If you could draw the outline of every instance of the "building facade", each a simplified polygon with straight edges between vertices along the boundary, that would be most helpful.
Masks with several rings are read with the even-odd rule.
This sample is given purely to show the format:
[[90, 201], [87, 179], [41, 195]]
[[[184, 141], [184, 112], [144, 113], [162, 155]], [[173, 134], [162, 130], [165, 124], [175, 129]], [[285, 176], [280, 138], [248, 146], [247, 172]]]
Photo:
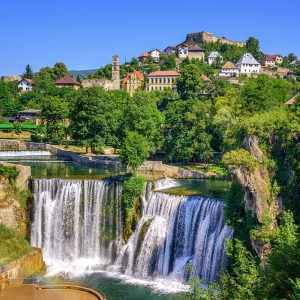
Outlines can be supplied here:
[[189, 59], [198, 59], [202, 61], [206, 60], [205, 59], [205, 53], [203, 49], [199, 46], [197, 45], [195, 45], [191, 47], [188, 47], [188, 55], [187, 55]]
[[170, 55], [175, 54], [177, 50], [176, 51], [176, 47], [172, 46], [167, 46], [169, 47], [165, 48], [164, 52], [166, 55]]
[[209, 65], [212, 65], [217, 59], [218, 58], [221, 63], [223, 62], [223, 58], [219, 52], [217, 51], [212, 51], [209, 55], [207, 59]]
[[276, 64], [276, 60], [273, 56], [267, 55], [262, 59], [262, 64], [266, 67], [274, 67]]
[[158, 49], [154, 49], [148, 52], [148, 54], [152, 57], [155, 62], [159, 62], [160, 58], [160, 51]]
[[21, 92], [25, 92], [30, 91], [33, 89], [33, 80], [31, 79], [23, 78], [22, 80], [18, 82], [18, 88], [19, 88]]
[[55, 82], [55, 86], [59, 88], [67, 87], [71, 87], [77, 90], [80, 88], [80, 83], [79, 83], [70, 76], [66, 76], [59, 79]]
[[136, 70], [132, 72], [127, 74], [127, 75], [123, 80], [123, 90], [127, 92], [132, 95], [134, 93], [139, 89], [143, 89], [144, 87], [144, 77], [142, 73]]
[[260, 72], [261, 64], [249, 53], [245, 53], [239, 60], [237, 63], [237, 66], [240, 74], [250, 75], [257, 74]]
[[236, 65], [229, 61], [223, 65], [221, 70], [219, 74], [219, 76], [224, 77], [238, 77], [239, 75], [239, 71]]
[[168, 88], [171, 88], [172, 90], [176, 89], [176, 79], [181, 75], [176, 71], [156, 71], [158, 72], [154, 72], [147, 75], [146, 86], [146, 90], [148, 91], [152, 91], [157, 90], [162, 91]]

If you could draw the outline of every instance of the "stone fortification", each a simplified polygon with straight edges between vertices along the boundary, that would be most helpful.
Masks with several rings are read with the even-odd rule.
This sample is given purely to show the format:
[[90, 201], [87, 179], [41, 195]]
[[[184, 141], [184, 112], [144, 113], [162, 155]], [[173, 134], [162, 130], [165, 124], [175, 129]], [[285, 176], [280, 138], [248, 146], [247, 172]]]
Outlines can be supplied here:
[[223, 37], [217, 37], [215, 36], [211, 33], [202, 31], [202, 32], [187, 34], [186, 41], [184, 42], [191, 43], [195, 43], [199, 44], [206, 43], [215, 43], [217, 42], [223, 44], [227, 44], [234, 45], [239, 47], [243, 47], [247, 45], [246, 44], [245, 42], [234, 41]]

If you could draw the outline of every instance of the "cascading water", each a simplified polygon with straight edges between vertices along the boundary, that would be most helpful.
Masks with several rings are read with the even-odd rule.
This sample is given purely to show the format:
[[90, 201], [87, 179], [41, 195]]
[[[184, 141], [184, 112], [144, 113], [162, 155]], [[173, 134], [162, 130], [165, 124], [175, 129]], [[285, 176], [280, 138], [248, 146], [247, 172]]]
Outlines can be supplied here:
[[46, 262], [52, 263], [53, 261], [76, 265], [81, 258], [89, 266], [103, 266], [110, 265], [119, 251], [120, 243], [122, 239], [122, 220], [120, 203], [121, 197], [121, 183], [110, 180], [103, 181], [91, 180], [73, 180], [51, 179], [35, 179], [34, 182], [34, 221], [32, 225], [31, 236], [31, 243], [32, 245], [43, 249], [43, 254]]
[[[46, 263], [58, 262], [61, 266], [70, 264], [79, 266], [85, 270], [96, 266], [98, 270], [108, 270], [143, 279], [165, 279], [175, 281], [184, 281], [188, 279], [188, 266], [192, 265], [197, 275], [208, 281], [215, 280], [225, 262], [225, 238], [232, 238], [233, 230], [225, 224], [222, 201], [195, 196], [173, 196], [152, 190], [152, 184], [147, 185], [143, 193], [143, 213], [135, 231], [126, 243], [122, 242], [122, 235], [123, 227], [121, 203], [122, 183], [112, 180], [73, 180], [51, 179], [34, 179], [34, 220], [32, 226], [31, 242], [33, 246], [42, 248]], [[169, 186], [169, 180], [159, 182], [160, 189]]]
[[28, 157], [39, 156], [50, 156], [52, 155], [50, 151], [0, 151], [0, 157], [10, 158], [11, 157], [25, 157], [30, 156]]

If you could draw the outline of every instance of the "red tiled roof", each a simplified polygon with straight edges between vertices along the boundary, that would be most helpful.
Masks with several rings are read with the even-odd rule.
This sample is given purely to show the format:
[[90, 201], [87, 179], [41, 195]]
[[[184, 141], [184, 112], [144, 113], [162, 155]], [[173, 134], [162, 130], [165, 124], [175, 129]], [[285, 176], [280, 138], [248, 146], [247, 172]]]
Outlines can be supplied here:
[[144, 76], [143, 75], [140, 71], [135, 70], [132, 72], [127, 74], [127, 76], [123, 79], [123, 83], [126, 83], [130, 76], [130, 75], [135, 74], [138, 79], [143, 80], [144, 80]]
[[138, 58], [145, 58], [149, 56], [150, 54], [146, 52], [138, 56]]
[[276, 57], [276, 56], [267, 55], [262, 59], [265, 61], [274, 61]]
[[149, 77], [153, 77], [158, 76], [156, 77], [165, 76], [180, 76], [180, 74], [176, 71], [155, 71], [157, 72], [153, 72], [147, 75]]
[[32, 85], [34, 85], [34, 83], [32, 79], [24, 78], [22, 80], [17, 83], [19, 83], [24, 80], [25, 80], [31, 84]]
[[54, 83], [57, 85], [76, 85], [80, 86], [80, 83], [79, 83], [70, 76], [67, 76], [63, 77], [59, 79]]

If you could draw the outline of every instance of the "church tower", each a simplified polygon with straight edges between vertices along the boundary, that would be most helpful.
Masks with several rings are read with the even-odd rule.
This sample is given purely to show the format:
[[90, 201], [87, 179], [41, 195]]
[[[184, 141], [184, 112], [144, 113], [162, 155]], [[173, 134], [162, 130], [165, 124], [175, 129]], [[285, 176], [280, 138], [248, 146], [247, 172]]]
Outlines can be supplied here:
[[119, 90], [120, 88], [120, 72], [119, 57], [116, 55], [115, 54], [112, 58], [112, 75], [113, 89], [115, 90]]

